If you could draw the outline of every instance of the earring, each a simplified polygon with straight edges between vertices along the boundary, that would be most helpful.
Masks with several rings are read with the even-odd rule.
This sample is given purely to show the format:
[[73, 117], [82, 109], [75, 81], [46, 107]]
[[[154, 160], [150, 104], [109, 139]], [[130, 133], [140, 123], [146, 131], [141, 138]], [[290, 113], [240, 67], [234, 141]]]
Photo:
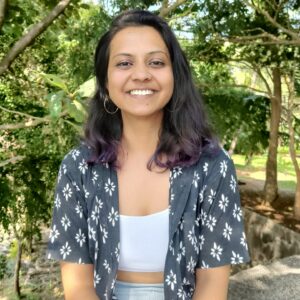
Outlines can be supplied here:
[[109, 111], [106, 106], [108, 105], [106, 104], [110, 101], [109, 100], [108, 96], [105, 96], [104, 104], [104, 108], [107, 113], [112, 115], [116, 113], [119, 109], [117, 106], [115, 111]]

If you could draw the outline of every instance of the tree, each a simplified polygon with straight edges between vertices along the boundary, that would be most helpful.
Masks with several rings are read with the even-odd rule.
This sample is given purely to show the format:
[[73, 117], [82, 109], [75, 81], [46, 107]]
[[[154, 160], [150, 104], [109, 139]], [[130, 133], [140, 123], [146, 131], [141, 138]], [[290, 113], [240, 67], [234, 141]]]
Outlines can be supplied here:
[[[19, 270], [23, 249], [30, 254], [33, 239], [40, 239], [41, 225], [50, 222], [53, 188], [58, 167], [63, 156], [73, 145], [78, 134], [77, 127], [78, 122], [82, 122], [84, 113], [83, 100], [80, 93], [75, 93], [73, 86], [78, 87], [79, 83], [85, 81], [92, 72], [91, 66], [94, 46], [102, 30], [103, 31], [109, 19], [94, 5], [81, 4], [74, 0], [64, 12], [64, 17], [52, 22], [43, 33], [22, 36], [23, 29], [32, 25], [32, 29], [39, 27], [31, 24], [40, 20], [47, 10], [54, 11], [57, 6], [51, 1], [40, 0], [30, 4], [23, 1], [15, 0], [8, 3], [0, 37], [0, 48], [7, 52], [3, 56], [2, 63], [6, 61], [7, 57], [11, 57], [12, 49], [17, 49], [18, 54], [10, 62], [10, 66], [5, 68], [0, 78], [1, 121], [0, 176], [0, 223], [6, 231], [12, 231], [17, 241], [18, 249], [15, 272], [15, 291], [20, 298]], [[86, 59], [85, 63], [81, 63], [80, 70], [74, 63], [76, 50], [74, 46], [77, 42], [86, 44], [81, 49], [81, 53]], [[54, 75], [46, 75], [46, 73], [57, 73], [65, 70], [65, 77], [70, 76], [70, 80], [62, 80]], [[70, 73], [81, 73], [71, 79]], [[31, 42], [24, 47], [23, 40]], [[10, 44], [15, 44], [11, 49]], [[29, 33], [35, 32], [29, 29]], [[21, 48], [16, 46], [22, 44]]]
[[[198, 44], [194, 49], [198, 55], [199, 59], [211, 62], [233, 62], [245, 65], [256, 73], [265, 86], [264, 90], [259, 90], [250, 86], [246, 88], [261, 92], [270, 99], [271, 112], [269, 146], [267, 163], [266, 167], [265, 198], [267, 203], [273, 202], [277, 196], [277, 151], [282, 98], [281, 80], [285, 67], [290, 60], [297, 60], [297, 52], [295, 46], [285, 47], [281, 43], [275, 44], [274, 41], [270, 43], [262, 36], [258, 40], [258, 35], [262, 32], [269, 34], [275, 37], [282, 38], [282, 34], [279, 28], [273, 24], [269, 22], [268, 15], [281, 24], [288, 26], [291, 22], [287, 13], [285, 3], [279, 1], [255, 1], [250, 3], [249, 1], [220, 1], [216, 2], [204, 1], [200, 2], [200, 12], [195, 23], [195, 32], [198, 37]], [[256, 3], [260, 10], [254, 10], [252, 3]], [[259, 41], [261, 41], [260, 46], [257, 46]], [[257, 43], [252, 43], [254, 39]]]

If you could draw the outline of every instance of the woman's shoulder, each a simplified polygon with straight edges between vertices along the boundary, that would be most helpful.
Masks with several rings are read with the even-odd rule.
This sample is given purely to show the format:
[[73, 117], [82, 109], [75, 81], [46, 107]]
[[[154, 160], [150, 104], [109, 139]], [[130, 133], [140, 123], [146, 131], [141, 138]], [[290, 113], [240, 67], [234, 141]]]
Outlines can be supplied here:
[[92, 150], [89, 146], [84, 143], [80, 143], [80, 144], [70, 150], [64, 157], [62, 161], [62, 164], [64, 164], [69, 167], [73, 167], [78, 165], [83, 162], [86, 163], [88, 162], [92, 155]]

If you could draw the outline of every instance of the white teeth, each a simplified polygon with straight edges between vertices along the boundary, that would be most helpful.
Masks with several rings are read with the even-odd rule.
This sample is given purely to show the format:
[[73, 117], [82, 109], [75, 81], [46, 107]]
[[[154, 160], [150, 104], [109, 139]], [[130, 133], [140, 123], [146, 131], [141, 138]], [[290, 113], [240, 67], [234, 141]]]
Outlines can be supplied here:
[[152, 94], [155, 92], [152, 90], [131, 90], [130, 93], [132, 95], [147, 95]]

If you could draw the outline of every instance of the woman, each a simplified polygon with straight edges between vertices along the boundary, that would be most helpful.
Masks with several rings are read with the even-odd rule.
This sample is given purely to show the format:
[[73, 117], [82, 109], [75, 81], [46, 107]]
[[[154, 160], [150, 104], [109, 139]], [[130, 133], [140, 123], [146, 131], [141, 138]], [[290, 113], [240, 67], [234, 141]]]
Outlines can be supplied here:
[[92, 100], [83, 143], [64, 158], [58, 176], [52, 227], [49, 240], [49, 258], [60, 259], [63, 285], [66, 299], [186, 299], [217, 300], [226, 299], [230, 264], [245, 262], [249, 260], [247, 249], [234, 167], [226, 152], [220, 149], [208, 125], [201, 100], [193, 84], [188, 63], [174, 35], [168, 26], [161, 18], [147, 11], [133, 10], [124, 13], [115, 19], [109, 31], [100, 39], [95, 56], [95, 69], [97, 81], [97, 90]]

